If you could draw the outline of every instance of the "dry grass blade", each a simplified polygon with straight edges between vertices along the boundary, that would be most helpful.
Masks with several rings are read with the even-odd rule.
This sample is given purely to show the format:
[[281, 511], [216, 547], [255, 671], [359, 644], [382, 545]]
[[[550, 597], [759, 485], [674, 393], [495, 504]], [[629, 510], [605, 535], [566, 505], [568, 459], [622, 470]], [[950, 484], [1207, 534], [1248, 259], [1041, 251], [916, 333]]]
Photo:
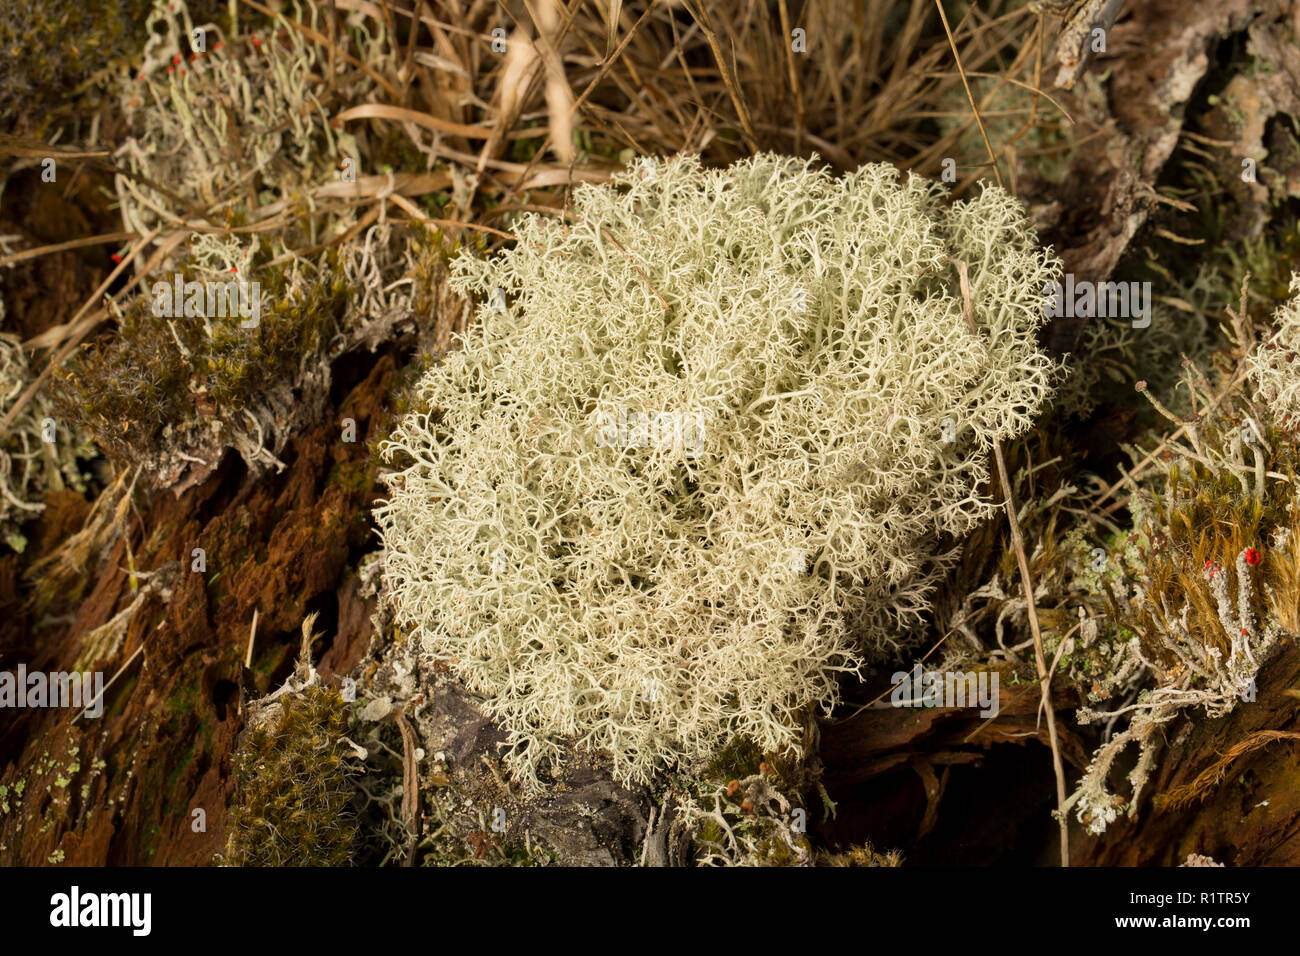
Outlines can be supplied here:
[[55, 146], [45, 145], [30, 145], [10, 136], [0, 136], [0, 157], [11, 156], [40, 159], [53, 158], [57, 161], [75, 159], [106, 158], [112, 155], [108, 150], [65, 150]]
[[481, 224], [467, 221], [444, 219], [426, 216], [412, 202], [395, 193], [387, 198], [406, 212], [414, 219], [420, 222], [434, 225], [443, 228], [463, 228], [472, 229], [495, 235], [508, 240], [516, 241], [518, 237], [511, 233]]
[[[798, 72], [795, 68], [793, 42], [784, 43], [790, 85], [795, 97], [794, 149], [797, 154], [802, 151], [804, 115], [803, 97]], [[787, 0], [778, 0], [783, 38], [789, 38], [793, 35]]]
[[944, 9], [941, 0], [935, 0], [935, 4], [938, 9], [959, 74], [973, 113], [988, 152], [996, 180], [999, 186], [1003, 185], [995, 152], [990, 141], [979, 110], [975, 102], [963, 64]]
[[609, 0], [607, 7], [607, 15], [608, 33], [606, 39], [606, 58], [610, 57], [614, 50], [617, 42], [618, 26], [622, 11], [622, 0]]
[[576, 113], [578, 109], [582, 106], [615, 64], [636, 35], [638, 30], [654, 10], [658, 0], [651, 0], [646, 9], [624, 38], [606, 59], [597, 75], [593, 78], [581, 95], [574, 102], [571, 108], [571, 115]]
[[50, 254], [89, 246], [122, 242], [138, 238], [138, 232], [119, 232], [83, 238], [26, 250], [0, 258], [0, 267]]
[[380, 104], [362, 104], [348, 109], [338, 114], [334, 119], [334, 123], [338, 124], [357, 119], [387, 119], [402, 122], [410, 122], [428, 129], [468, 139], [488, 140], [496, 130], [492, 127], [474, 126], [454, 123], [431, 115], [427, 113], [396, 106]]
[[1157, 798], [1158, 809], [1179, 810], [1189, 806], [1192, 802], [1205, 799], [1213, 787], [1222, 781], [1232, 763], [1241, 757], [1258, 750], [1277, 740], [1300, 741], [1300, 733], [1280, 731], [1258, 731], [1235, 745], [1217, 761], [1195, 778], [1191, 783], [1173, 790]]
[[687, 2], [686, 7], [696, 19], [712, 51], [722, 79], [734, 106], [749, 148], [755, 151], [759, 150], [758, 139], [748, 109], [740, 92], [739, 86], [734, 75], [734, 55], [730, 69], [724, 55], [716, 33], [713, 29], [707, 10], [702, 6], [695, 8]]
[[106, 683], [100, 693], [93, 698], [82, 711], [78, 712], [74, 720], [80, 719], [91, 710], [100, 705], [104, 696], [114, 684], [143, 653], [146, 646], [142, 643], [125, 663], [124, 662]]
[[[441, 170], [432, 173], [416, 174], [406, 173], [358, 177], [355, 181], [331, 183], [314, 189], [311, 195], [317, 199], [330, 198], [373, 199], [385, 193], [410, 197], [420, 196], [448, 189], [452, 186], [453, 180], [449, 172]], [[274, 207], [268, 206], [263, 211], [269, 211]]]
[[564, 66], [557, 47], [560, 38], [558, 0], [539, 0], [536, 5], [530, 0], [525, 0], [525, 4], [538, 30], [539, 53], [546, 70], [546, 98], [550, 135], [549, 139], [560, 161], [568, 163], [576, 159], [572, 123], [574, 96], [566, 78]]
[[[1018, 516], [1018, 510], [1000, 442], [994, 442], [993, 447], [1013, 549], [1015, 553], [1025, 599], [1028, 619], [1033, 640], [1042, 705], [1048, 716], [1048, 731], [1056, 782], [1061, 866], [1069, 867], [1068, 818], [1066, 814], [1066, 787], [1057, 729], [1055, 711], [1051, 703], [1050, 672], [1047, 667], [1040, 628], [1034, 598], [1034, 589]], [[972, 334], [978, 336], [966, 263], [958, 260], [956, 264], [959, 275], [965, 319]]]
[[[1003, 81], [1048, 100], [1062, 115], [1068, 123], [1075, 126], [1075, 121], [1062, 103], [1047, 92], [1033, 83], [1025, 82], [1004, 74], [996, 74], [980, 71], [966, 71], [965, 76], [989, 79], [996, 79]], [[960, 77], [961, 73], [954, 73], [937, 72], [930, 75], [938, 78], [956, 75]]]
[[52, 327], [22, 343], [24, 349], [31, 351], [57, 347], [69, 338], [87, 332], [107, 316], [107, 310], [99, 309], [85, 316], [78, 321], [65, 323]]

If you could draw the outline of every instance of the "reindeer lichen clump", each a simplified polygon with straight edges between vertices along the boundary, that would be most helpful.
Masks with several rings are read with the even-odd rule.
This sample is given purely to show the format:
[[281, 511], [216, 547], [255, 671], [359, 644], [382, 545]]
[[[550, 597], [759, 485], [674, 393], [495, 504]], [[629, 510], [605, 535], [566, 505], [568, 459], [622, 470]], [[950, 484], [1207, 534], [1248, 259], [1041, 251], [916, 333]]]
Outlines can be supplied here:
[[[376, 511], [385, 548], [386, 597], [397, 619], [485, 700], [514, 743], [509, 766], [528, 783], [558, 754], [559, 737], [609, 753], [619, 779], [644, 781], [668, 766], [690, 771], [736, 734], [774, 754], [800, 751], [800, 721], [815, 707], [835, 704], [837, 675], [894, 653], [914, 637], [936, 580], [954, 559], [951, 540], [990, 515], [993, 504], [981, 495], [991, 446], [1027, 430], [1051, 390], [1056, 367], [1036, 346], [1044, 286], [1057, 271], [1018, 202], [998, 188], [946, 207], [942, 186], [874, 164], [839, 179], [805, 161], [761, 154], [721, 171], [705, 171], [694, 157], [642, 161], [607, 186], [578, 188], [567, 222], [530, 214], [517, 223], [518, 244], [492, 259], [463, 256], [453, 264], [456, 284], [485, 304], [481, 328], [418, 384], [414, 406], [387, 443], [389, 497]], [[968, 263], [977, 332], [966, 324], [954, 257]]]

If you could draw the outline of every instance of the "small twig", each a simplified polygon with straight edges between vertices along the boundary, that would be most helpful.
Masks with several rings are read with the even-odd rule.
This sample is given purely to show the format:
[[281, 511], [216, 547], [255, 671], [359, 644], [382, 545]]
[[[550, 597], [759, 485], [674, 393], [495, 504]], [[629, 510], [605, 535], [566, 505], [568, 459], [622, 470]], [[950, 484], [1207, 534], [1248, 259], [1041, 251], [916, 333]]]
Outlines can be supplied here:
[[[1060, 843], [1061, 867], [1069, 867], [1068, 822], [1066, 807], [1065, 778], [1057, 732], [1055, 711], [1051, 704], [1050, 673], [1047, 669], [1040, 628], [1034, 600], [1034, 589], [1018, 518], [1014, 495], [1000, 442], [994, 441], [993, 446], [999, 478], [1004, 494], [1004, 505], [1026, 601], [1027, 614], [1034, 646], [1042, 704], [1048, 715], [1048, 732], [1056, 781]], [[955, 263], [959, 274], [965, 320], [971, 333], [979, 339], [979, 333], [975, 321], [967, 267], [964, 261], [957, 259]]]
[[[843, 723], [853, 719], [864, 711], [868, 709], [898, 688], [909, 678], [904, 677], [876, 697], [861, 706], [851, 714], [844, 718], [832, 722], [836, 723]], [[967, 617], [963, 617], [959, 622], [948, 630], [916, 663], [923, 663], [950, 637], [957, 632], [960, 626], [966, 622]]]
[[253, 660], [254, 647], [259, 615], [258, 609], [254, 608], [245, 658], [245, 667], [251, 669]]
[[[1076, 631], [1082, 627], [1082, 621], [1074, 625], [1062, 636], [1048, 673], [1054, 674], [1060, 661], [1068, 641]], [[1041, 699], [1036, 716], [1036, 726], [1041, 722], [1043, 711], [1043, 702]]]
[[385, 198], [401, 208], [415, 219], [423, 223], [429, 223], [442, 227], [473, 229], [499, 236], [508, 240], [517, 241], [519, 237], [508, 232], [476, 223], [464, 221], [434, 218], [424, 215], [413, 203], [396, 193], [392, 193]]
[[78, 714], [76, 719], [80, 719], [84, 715], [101, 701], [108, 690], [143, 652], [145, 648], [143, 642], [135, 653], [121, 666], [105, 685], [99, 694]]
[[419, 783], [418, 762], [416, 758], [417, 738], [413, 728], [404, 713], [399, 711], [395, 717], [403, 740], [403, 774], [402, 819], [408, 835], [408, 851], [403, 866], [414, 866], [415, 850], [419, 836]]
[[88, 237], [21, 251], [5, 257], [0, 257], [0, 268], [21, 261], [67, 250], [102, 244], [117, 243], [139, 238], [138, 232], [119, 232]]
[[624, 254], [658, 300], [665, 311], [669, 311], [669, 306], [642, 268], [636, 262], [629, 252], [603, 225], [600, 229], [602, 235], [612, 243]]

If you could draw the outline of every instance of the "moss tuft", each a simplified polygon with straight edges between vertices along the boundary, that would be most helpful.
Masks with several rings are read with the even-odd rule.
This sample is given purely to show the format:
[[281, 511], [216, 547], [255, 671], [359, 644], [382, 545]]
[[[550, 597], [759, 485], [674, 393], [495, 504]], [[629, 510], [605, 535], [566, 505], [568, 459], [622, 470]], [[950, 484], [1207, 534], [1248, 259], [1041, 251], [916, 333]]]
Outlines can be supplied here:
[[[137, 296], [122, 316], [116, 334], [85, 350], [58, 375], [57, 391], [59, 411], [88, 430], [106, 453], [122, 462], [155, 471], [161, 461], [174, 462], [177, 449], [192, 455], [251, 431], [249, 415], [259, 419], [281, 399], [277, 391], [300, 380], [304, 370], [323, 364], [330, 340], [343, 325], [353, 287], [341, 276], [336, 255], [324, 255], [316, 269], [303, 264], [294, 272], [264, 262], [270, 256], [262, 252], [245, 271], [250, 282], [259, 282], [263, 306], [256, 327], [247, 327], [239, 316], [219, 318], [157, 316], [150, 296]], [[184, 281], [214, 281], [211, 271], [188, 264], [178, 271]]]
[[340, 866], [352, 862], [356, 837], [353, 802], [356, 791], [350, 780], [347, 748], [339, 741], [346, 731], [345, 705], [338, 691], [314, 685], [280, 699], [278, 712], [247, 732], [234, 756], [236, 789], [226, 861], [235, 866]]

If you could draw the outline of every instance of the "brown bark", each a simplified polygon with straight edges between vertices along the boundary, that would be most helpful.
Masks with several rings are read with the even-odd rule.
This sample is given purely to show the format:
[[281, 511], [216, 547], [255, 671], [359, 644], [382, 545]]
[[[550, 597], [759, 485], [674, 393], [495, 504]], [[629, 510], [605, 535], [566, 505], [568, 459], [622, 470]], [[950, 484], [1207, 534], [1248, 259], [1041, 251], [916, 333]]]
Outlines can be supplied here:
[[[323, 678], [347, 673], [365, 651], [370, 635], [369, 612], [348, 572], [350, 554], [368, 544], [367, 510], [372, 500], [375, 462], [365, 442], [374, 438], [397, 368], [391, 355], [382, 355], [334, 409], [290, 442], [284, 473], [248, 482], [241, 463], [229, 454], [211, 479], [179, 495], [164, 491], [148, 497], [108, 552], [85, 566], [88, 597], [79, 604], [59, 600], [40, 617], [17, 585], [15, 562], [7, 558], [0, 586], [4, 622], [0, 640], [6, 658], [26, 660], [29, 670], [74, 670], [84, 637], [130, 604], [134, 596], [125, 567], [171, 576], [170, 600], [151, 592], [131, 619], [119, 651], [92, 665], [110, 676], [125, 662], [131, 663], [107, 692], [102, 717], [78, 719], [66, 709], [19, 709], [0, 732], [0, 785], [9, 787], [11, 810], [0, 817], [0, 863], [42, 864], [58, 858], [77, 865], [208, 863], [223, 845], [232, 749], [242, 724], [240, 683], [254, 609], [259, 617], [254, 653], [256, 690], [263, 694], [292, 668], [304, 615], [324, 609], [330, 621], [326, 646], [315, 648]], [[54, 508], [43, 516], [33, 558], [69, 533], [67, 509]], [[338, 420], [346, 415], [357, 420], [358, 442], [342, 443]], [[206, 550], [206, 572], [191, 572], [193, 547]], [[206, 827], [200, 831], [193, 810], [204, 810]]]
[[1257, 682], [1255, 702], [1241, 701], [1231, 713], [1214, 721], [1191, 713], [1174, 720], [1165, 728], [1163, 749], [1134, 821], [1122, 818], [1100, 837], [1080, 841], [1073, 851], [1075, 865], [1180, 865], [1192, 853], [1209, 856], [1226, 866], [1276, 866], [1300, 864], [1300, 739], [1276, 736], [1300, 731], [1300, 700], [1293, 689], [1300, 683], [1300, 648], [1288, 639], [1262, 664]]

